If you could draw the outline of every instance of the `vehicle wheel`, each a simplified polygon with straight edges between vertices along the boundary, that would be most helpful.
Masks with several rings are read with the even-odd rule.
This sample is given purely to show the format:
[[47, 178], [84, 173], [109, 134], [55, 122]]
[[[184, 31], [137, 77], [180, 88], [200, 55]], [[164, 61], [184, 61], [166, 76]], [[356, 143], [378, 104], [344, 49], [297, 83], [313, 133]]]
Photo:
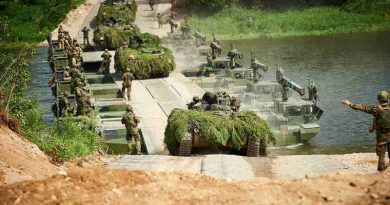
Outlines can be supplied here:
[[247, 144], [247, 151], [246, 155], [249, 157], [257, 157], [259, 156], [260, 146], [260, 140], [259, 140], [254, 137], [248, 137]]
[[179, 146], [178, 152], [178, 156], [189, 156], [191, 155], [192, 145], [192, 134], [188, 133], [187, 133], [185, 137], [181, 139]]

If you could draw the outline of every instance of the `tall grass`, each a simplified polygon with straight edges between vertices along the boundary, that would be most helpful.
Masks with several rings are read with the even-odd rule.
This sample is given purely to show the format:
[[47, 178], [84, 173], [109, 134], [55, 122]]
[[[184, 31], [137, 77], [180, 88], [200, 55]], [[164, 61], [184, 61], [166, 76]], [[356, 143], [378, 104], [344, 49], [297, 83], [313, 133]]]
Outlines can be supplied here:
[[[312, 8], [300, 10], [293, 10], [282, 12], [267, 12], [259, 10], [246, 9], [239, 7], [231, 7], [220, 12], [212, 16], [206, 18], [192, 17], [188, 20], [190, 25], [194, 30], [199, 29], [204, 32], [209, 38], [214, 31], [219, 39], [250, 39], [263, 37], [272, 38], [291, 37], [313, 35], [322, 35], [340, 33], [363, 32], [385, 30], [390, 28], [390, 21], [379, 15], [350, 13], [335, 7], [326, 7]], [[246, 23], [247, 17], [252, 17], [253, 21], [253, 27], [249, 28]]]

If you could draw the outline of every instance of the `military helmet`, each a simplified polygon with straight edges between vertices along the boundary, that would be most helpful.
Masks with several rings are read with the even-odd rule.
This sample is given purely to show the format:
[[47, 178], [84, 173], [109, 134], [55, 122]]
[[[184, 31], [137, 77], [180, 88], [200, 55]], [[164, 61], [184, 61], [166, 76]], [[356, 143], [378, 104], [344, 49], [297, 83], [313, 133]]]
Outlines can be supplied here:
[[200, 100], [199, 96], [195, 95], [193, 97], [193, 101], [196, 102]]
[[127, 112], [132, 111], [133, 111], [133, 107], [130, 105], [128, 105], [126, 109]]
[[130, 68], [126, 67], [125, 70], [125, 72], [130, 72]]
[[108, 49], [105, 49], [105, 52], [108, 52]]
[[377, 94], [377, 98], [379, 102], [389, 101], [388, 100], [390, 99], [390, 95], [389, 92], [385, 91], [381, 91]]
[[66, 97], [70, 96], [69, 95], [69, 92], [67, 91], [66, 91], [62, 94]]

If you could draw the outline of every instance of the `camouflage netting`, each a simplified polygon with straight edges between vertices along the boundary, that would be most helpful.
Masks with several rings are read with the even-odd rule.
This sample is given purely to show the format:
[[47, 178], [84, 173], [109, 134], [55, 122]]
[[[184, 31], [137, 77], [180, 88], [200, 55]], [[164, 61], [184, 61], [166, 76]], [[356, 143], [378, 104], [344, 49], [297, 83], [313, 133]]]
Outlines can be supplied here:
[[124, 42], [128, 42], [129, 41], [129, 37], [131, 33], [137, 33], [139, 32], [138, 27], [135, 27], [135, 26], [128, 30], [122, 30], [115, 28], [107, 27], [103, 27], [97, 30], [95, 30], [94, 34], [94, 38], [93, 40], [95, 44], [100, 45], [101, 45], [101, 39], [105, 39], [106, 46], [108, 49], [115, 50], [121, 46], [122, 46]]
[[[138, 34], [142, 39], [143, 43], [142, 47], [145, 48], [155, 48], [160, 47], [161, 43], [161, 39], [157, 36], [149, 33], [140, 33], [142, 34]], [[136, 47], [131, 47], [134, 48]]]
[[[127, 48], [118, 50], [115, 55], [115, 68], [117, 72], [121, 72], [128, 67], [134, 75], [136, 79], [147, 79], [157, 77], [165, 77], [169, 75], [175, 68], [175, 64], [172, 52], [167, 48], [158, 48], [158, 50], [162, 50], [163, 54], [159, 54], [145, 53], [143, 49], [139, 50], [131, 49]], [[130, 55], [134, 55], [135, 60], [129, 59]], [[150, 49], [147, 51], [152, 51], [157, 49], [148, 48]]]
[[168, 119], [168, 124], [165, 130], [165, 136], [164, 141], [170, 153], [174, 154], [179, 145], [179, 143], [186, 134], [191, 123], [195, 123], [199, 125], [200, 135], [201, 137], [206, 138], [210, 145], [221, 145], [225, 146], [230, 143], [234, 148], [239, 150], [244, 146], [245, 138], [248, 136], [252, 136], [265, 142], [262, 155], [266, 155], [266, 146], [270, 143], [275, 143], [275, 139], [266, 121], [257, 116], [253, 111], [245, 111], [241, 112], [234, 117], [217, 115], [213, 112], [208, 111], [204, 112], [189, 110], [174, 109], [171, 113]]
[[99, 25], [103, 25], [103, 13], [105, 13], [106, 19], [109, 20], [114, 20], [120, 23], [129, 25], [133, 22], [134, 22], [137, 9], [137, 5], [134, 0], [131, 0], [129, 4], [112, 4], [114, 5], [106, 4], [102, 4], [100, 8], [96, 17], [96, 20]]

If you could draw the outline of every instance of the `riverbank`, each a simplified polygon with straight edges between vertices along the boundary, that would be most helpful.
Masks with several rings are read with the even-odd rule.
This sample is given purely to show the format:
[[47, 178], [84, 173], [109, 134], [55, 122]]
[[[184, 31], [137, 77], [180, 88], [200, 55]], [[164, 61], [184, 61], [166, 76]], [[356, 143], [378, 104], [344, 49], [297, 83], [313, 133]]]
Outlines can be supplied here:
[[[245, 39], [268, 38], [280, 38], [289, 37], [308, 36], [325, 35], [343, 33], [368, 32], [390, 30], [390, 19], [382, 15], [350, 13], [336, 7], [322, 7], [302, 9], [298, 9], [287, 11], [265, 11], [249, 9], [233, 6], [233, 7], [225, 9], [211, 16], [204, 18], [193, 16], [188, 19], [189, 24], [194, 31], [198, 29], [205, 33], [209, 40], [214, 32], [219, 40], [234, 40]], [[247, 20], [250, 16], [254, 22], [252, 26], [247, 26]]]

